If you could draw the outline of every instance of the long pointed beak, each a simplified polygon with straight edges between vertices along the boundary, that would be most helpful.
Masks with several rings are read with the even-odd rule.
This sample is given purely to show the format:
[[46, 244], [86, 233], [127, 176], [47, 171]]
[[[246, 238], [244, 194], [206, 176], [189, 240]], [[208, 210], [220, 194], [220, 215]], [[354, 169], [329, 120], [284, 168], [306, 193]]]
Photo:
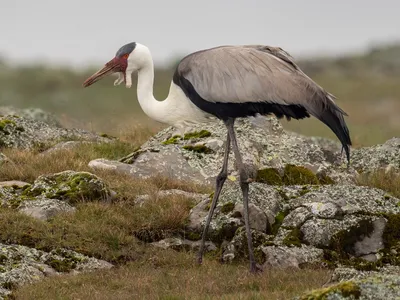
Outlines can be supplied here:
[[110, 74], [115, 73], [113, 72], [118, 72], [120, 68], [119, 65], [118, 60], [114, 59], [109, 62], [101, 69], [92, 75], [84, 81], [83, 86], [83, 87], [87, 87], [91, 85]]

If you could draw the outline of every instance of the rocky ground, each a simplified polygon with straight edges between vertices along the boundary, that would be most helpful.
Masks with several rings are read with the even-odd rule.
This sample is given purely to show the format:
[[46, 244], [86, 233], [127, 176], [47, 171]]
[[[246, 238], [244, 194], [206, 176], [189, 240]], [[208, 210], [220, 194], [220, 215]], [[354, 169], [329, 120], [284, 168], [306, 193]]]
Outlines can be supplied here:
[[[360, 175], [382, 170], [386, 172], [400, 172], [400, 138], [394, 138], [381, 145], [352, 150], [351, 166], [347, 167], [340, 145], [334, 141], [321, 138], [312, 138], [285, 131], [275, 118], [255, 118], [247, 120], [238, 120], [236, 127], [243, 158], [254, 181], [250, 186], [250, 216], [256, 259], [261, 268], [292, 268], [321, 267], [335, 270], [328, 286], [297, 299], [395, 299], [400, 296], [400, 200], [386, 191], [358, 184], [357, 179]], [[192, 128], [182, 135], [171, 128], [164, 129], [131, 154], [118, 160], [108, 160], [100, 157], [88, 163], [93, 172], [110, 170], [137, 178], [145, 178], [156, 175], [187, 181], [212, 184], [221, 167], [226, 131], [222, 124], [215, 123]], [[40, 176], [32, 183], [15, 181], [0, 183], [0, 204], [45, 222], [59, 213], [75, 214], [75, 205], [79, 200], [113, 202], [116, 195], [101, 178], [91, 173], [66, 170], [59, 173]], [[14, 244], [0, 244], [0, 296], [6, 296], [16, 286], [54, 274], [89, 271], [113, 267], [110, 263], [64, 249], [49, 249], [45, 251]], [[227, 263], [247, 258], [243, 216], [243, 208], [236, 167], [231, 153], [229, 164], [230, 173], [212, 221], [207, 249]], [[41, 148], [42, 156], [61, 148], [73, 148], [77, 142], [110, 142], [109, 138], [81, 130], [61, 128], [52, 122], [47, 123], [19, 116], [0, 117], [0, 148]], [[145, 235], [136, 237], [156, 247], [164, 248], [197, 250], [212, 194], [190, 193], [174, 189], [161, 192], [167, 195], [181, 194], [194, 200], [184, 234], [178, 232], [171, 237]], [[151, 198], [144, 193], [136, 198], [136, 205], [142, 205]], [[0, 165], [13, 162], [0, 153]]]

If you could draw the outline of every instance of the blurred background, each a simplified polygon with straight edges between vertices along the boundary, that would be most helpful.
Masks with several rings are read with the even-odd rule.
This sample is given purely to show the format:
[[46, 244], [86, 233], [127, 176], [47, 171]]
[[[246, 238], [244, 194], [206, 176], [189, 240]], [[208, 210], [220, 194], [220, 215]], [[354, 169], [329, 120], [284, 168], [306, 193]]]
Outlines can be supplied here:
[[[347, 120], [355, 146], [361, 146], [381, 143], [394, 136], [400, 136], [400, 34], [399, 1], [340, 0], [332, 1], [308, 0], [303, 1], [235, 0], [171, 1], [129, 0], [109, 1], [87, 0], [52, 1], [48, 0], [0, 0], [0, 106], [12, 106], [18, 108], [36, 107], [55, 114], [63, 126], [83, 128], [113, 135], [120, 135], [140, 124], [158, 130], [164, 126], [147, 118], [137, 103], [135, 85], [131, 89], [113, 86], [114, 78], [107, 78], [87, 89], [82, 88], [82, 82], [114, 56], [119, 47], [126, 43], [134, 41], [147, 45], [152, 52], [156, 68], [155, 95], [160, 101], [167, 96], [174, 65], [186, 54], [205, 48], [226, 44], [263, 44], [282, 47], [292, 55], [307, 74], [327, 90], [337, 96], [337, 102], [349, 115]], [[327, 127], [314, 119], [298, 121], [282, 122], [286, 128], [307, 135], [335, 137]]]

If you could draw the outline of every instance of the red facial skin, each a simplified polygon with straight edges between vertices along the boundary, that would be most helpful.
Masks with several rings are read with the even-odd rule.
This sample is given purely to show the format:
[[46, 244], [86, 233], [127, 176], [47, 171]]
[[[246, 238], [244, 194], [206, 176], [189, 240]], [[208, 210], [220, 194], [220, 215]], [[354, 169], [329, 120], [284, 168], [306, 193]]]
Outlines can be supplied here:
[[108, 75], [114, 73], [118, 72], [122, 72], [124, 74], [124, 78], [126, 77], [125, 72], [128, 64], [127, 59], [129, 55], [130, 54], [126, 54], [120, 57], [114, 57], [113, 59], [106, 63], [104, 67], [85, 80], [83, 84], [83, 87], [87, 87], [98, 81]]

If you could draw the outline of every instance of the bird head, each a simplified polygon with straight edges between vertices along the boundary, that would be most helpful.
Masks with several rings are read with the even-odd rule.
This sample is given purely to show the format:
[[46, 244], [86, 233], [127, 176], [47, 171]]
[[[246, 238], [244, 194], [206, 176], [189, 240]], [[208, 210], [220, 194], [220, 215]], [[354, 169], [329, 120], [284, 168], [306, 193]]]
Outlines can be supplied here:
[[128, 89], [132, 86], [131, 74], [135, 71], [140, 70], [142, 63], [141, 56], [141, 52], [147, 49], [146, 47], [134, 42], [125, 45], [120, 48], [116, 53], [115, 57], [105, 64], [105, 66], [96, 72], [84, 81], [83, 87], [87, 87], [93, 84], [103, 78], [111, 74], [118, 74], [118, 79], [114, 80], [114, 85], [120, 85], [123, 81]]

